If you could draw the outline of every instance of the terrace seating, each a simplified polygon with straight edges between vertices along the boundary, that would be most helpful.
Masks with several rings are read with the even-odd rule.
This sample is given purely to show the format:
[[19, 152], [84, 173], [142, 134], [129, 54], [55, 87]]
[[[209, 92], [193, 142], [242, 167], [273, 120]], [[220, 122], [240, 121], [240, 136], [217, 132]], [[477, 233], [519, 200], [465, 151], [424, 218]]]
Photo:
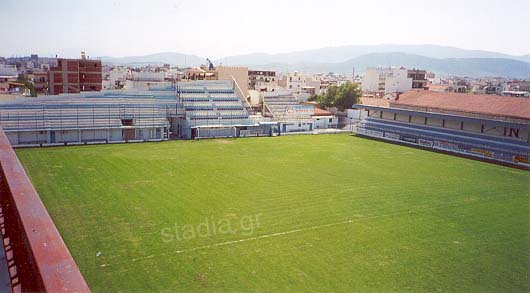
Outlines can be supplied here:
[[369, 130], [378, 131], [385, 133], [391, 133], [431, 140], [441, 140], [475, 147], [505, 153], [510, 153], [516, 155], [523, 155], [527, 156], [530, 152], [530, 145], [525, 142], [513, 140], [509, 140], [501, 137], [496, 137], [468, 132], [447, 129], [428, 126], [403, 123], [390, 120], [367, 118], [360, 123], [359, 127]]
[[298, 105], [298, 101], [292, 96], [272, 96], [268, 97], [264, 97], [264, 103], [271, 113], [275, 118], [284, 118], [288, 116], [286, 113], [286, 108], [289, 106], [293, 106]]
[[510, 145], [512, 144], [529, 147], [528, 143], [521, 141], [497, 136], [493, 136], [485, 134], [477, 133], [466, 131], [430, 126], [415, 124], [401, 122], [390, 120], [379, 119], [373, 118], [366, 118], [365, 122], [384, 124], [397, 126], [401, 127], [414, 128], [420, 130], [435, 132], [441, 132], [441, 133], [464, 137], [465, 138], [472, 138], [482, 140], [493, 140], [497, 142], [502, 142]]
[[231, 83], [224, 81], [217, 81], [215, 82], [194, 82], [180, 85], [179, 90], [179, 94], [186, 117], [190, 126], [213, 125], [230, 125], [236, 122], [239, 124], [249, 124], [249, 115], [240, 98], [237, 97], [232, 87]]
[[0, 105], [0, 125], [7, 131], [38, 131], [60, 129], [79, 129], [112, 128], [123, 127], [121, 119], [134, 119], [135, 123], [142, 123], [143, 120], [150, 121], [151, 125], [158, 127], [166, 127], [168, 123], [166, 116], [160, 109], [166, 105], [157, 103], [152, 99], [129, 99], [107, 98], [87, 98], [65, 99], [61, 98], [49, 99], [41, 99]]

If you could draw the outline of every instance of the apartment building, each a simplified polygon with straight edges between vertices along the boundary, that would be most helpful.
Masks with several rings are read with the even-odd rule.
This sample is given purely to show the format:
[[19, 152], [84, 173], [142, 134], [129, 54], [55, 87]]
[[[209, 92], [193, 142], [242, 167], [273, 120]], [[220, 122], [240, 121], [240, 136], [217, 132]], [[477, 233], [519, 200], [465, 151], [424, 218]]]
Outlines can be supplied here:
[[277, 77], [275, 71], [259, 70], [249, 70], [248, 73], [249, 85], [249, 89], [254, 90], [261, 92], [272, 92], [277, 90], [280, 88]]
[[411, 89], [413, 84], [413, 77], [409, 77], [409, 70], [402, 68], [367, 68], [362, 83], [362, 90], [365, 92], [377, 92], [386, 93], [401, 92], [405, 92]]
[[407, 76], [408, 78], [412, 78], [412, 89], [424, 89], [427, 87], [427, 83], [428, 81], [426, 77], [427, 77], [427, 72], [426, 70], [412, 69], [413, 70], [408, 70]]
[[48, 77], [50, 94], [73, 93], [78, 93], [84, 91], [101, 91], [102, 87], [102, 65], [100, 60], [88, 60], [83, 53], [81, 59], [70, 59], [58, 58], [55, 65], [50, 68]]

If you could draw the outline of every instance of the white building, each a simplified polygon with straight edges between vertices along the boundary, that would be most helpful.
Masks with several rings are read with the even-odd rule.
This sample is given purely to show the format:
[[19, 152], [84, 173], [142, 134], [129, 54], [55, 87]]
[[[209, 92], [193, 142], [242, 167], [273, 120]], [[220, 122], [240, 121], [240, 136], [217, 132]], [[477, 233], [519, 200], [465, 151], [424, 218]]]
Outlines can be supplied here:
[[265, 70], [248, 70], [249, 82], [249, 89], [254, 90], [260, 92], [273, 92], [281, 89], [280, 85], [279, 87], [277, 76], [275, 71]]
[[135, 81], [150, 81], [159, 82], [164, 81], [165, 77], [165, 73], [163, 72], [142, 71], [138, 72], [134, 71], [132, 74], [132, 79]]
[[401, 92], [405, 92], [412, 89], [412, 85], [413, 79], [408, 77], [408, 70], [404, 68], [368, 68], [365, 73], [362, 83], [362, 90], [365, 92], [382, 92], [386, 93]]
[[17, 70], [15, 66], [7, 65], [0, 65], [0, 93], [8, 93], [9, 91], [9, 82], [13, 82], [17, 80], [18, 74]]
[[122, 67], [116, 67], [109, 71], [108, 75], [109, 87], [111, 89], [123, 87], [125, 85], [126, 81], [130, 75], [130, 73], [129, 69]]
[[289, 73], [286, 77], [286, 89], [292, 91], [294, 95], [298, 98], [302, 94], [307, 93], [307, 88], [314, 88], [314, 93], [320, 94], [321, 81], [315, 79], [311, 76], [295, 71], [296, 72]]

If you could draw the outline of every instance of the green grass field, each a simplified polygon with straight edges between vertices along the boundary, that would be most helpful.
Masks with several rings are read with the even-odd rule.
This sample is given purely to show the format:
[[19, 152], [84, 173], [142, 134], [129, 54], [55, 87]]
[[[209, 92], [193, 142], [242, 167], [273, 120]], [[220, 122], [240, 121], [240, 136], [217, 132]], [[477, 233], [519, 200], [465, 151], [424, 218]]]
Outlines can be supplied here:
[[394, 290], [507, 291], [529, 291], [530, 231], [530, 172], [344, 135], [321, 135], [227, 140], [192, 141], [31, 149], [16, 151], [93, 292], [132, 291], [386, 291]]

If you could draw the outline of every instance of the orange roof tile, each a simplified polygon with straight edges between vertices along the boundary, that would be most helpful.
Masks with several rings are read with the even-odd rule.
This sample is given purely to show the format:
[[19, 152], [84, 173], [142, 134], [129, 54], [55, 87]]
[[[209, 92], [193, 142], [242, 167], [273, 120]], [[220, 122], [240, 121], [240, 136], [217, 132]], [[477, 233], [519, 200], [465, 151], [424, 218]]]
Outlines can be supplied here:
[[400, 95], [398, 100], [390, 102], [390, 106], [395, 107], [405, 106], [410, 107], [425, 108], [426, 111], [436, 112], [436, 110], [473, 113], [497, 116], [502, 116], [515, 118], [530, 119], [530, 98], [505, 97], [503, 96], [482, 95], [466, 94], [462, 93], [440, 92], [420, 90], [421, 91], [409, 91]]
[[386, 99], [380, 98], [361, 97], [361, 104], [374, 106], [385, 107], [389, 107], [389, 103], [390, 101]]

